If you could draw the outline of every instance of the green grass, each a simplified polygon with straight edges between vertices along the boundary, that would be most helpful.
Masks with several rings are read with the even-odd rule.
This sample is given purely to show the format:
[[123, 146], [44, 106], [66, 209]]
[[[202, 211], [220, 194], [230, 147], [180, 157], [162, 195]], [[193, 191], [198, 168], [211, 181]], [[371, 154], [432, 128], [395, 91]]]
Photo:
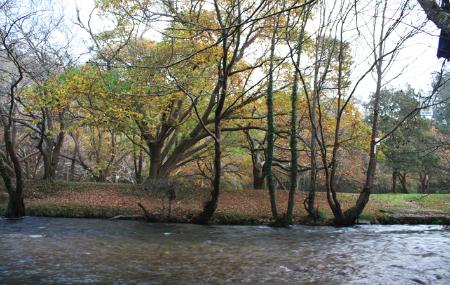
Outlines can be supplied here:
[[432, 210], [439, 210], [450, 214], [450, 194], [371, 194], [370, 200], [374, 202], [380, 202], [384, 204], [389, 208], [403, 208], [408, 209], [411, 205], [413, 203], [418, 206]]
[[450, 198], [450, 194], [372, 194], [371, 196], [371, 200], [388, 201], [392, 203], [400, 202], [404, 202], [406, 200], [410, 200], [419, 201], [423, 200], [432, 201], [436, 201], [449, 200]]

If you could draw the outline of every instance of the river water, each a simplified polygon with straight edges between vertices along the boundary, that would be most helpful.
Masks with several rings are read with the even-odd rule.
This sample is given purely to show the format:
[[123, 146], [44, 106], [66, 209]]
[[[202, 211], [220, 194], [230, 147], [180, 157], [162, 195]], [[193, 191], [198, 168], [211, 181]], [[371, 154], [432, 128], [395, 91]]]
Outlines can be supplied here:
[[0, 284], [243, 284], [450, 284], [450, 228], [441, 226], [383, 226], [373, 225], [344, 228], [296, 226], [286, 229], [273, 228], [264, 226], [205, 226], [174, 224], [147, 224], [142, 222], [83, 219], [40, 218], [29, 217], [16, 221], [0, 220]]

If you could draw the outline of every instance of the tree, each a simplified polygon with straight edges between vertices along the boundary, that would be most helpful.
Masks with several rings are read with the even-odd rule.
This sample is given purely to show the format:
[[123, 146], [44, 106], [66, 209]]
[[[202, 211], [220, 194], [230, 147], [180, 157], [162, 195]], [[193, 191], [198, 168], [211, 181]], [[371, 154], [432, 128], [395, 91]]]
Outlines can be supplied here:
[[435, 0], [417, 0], [417, 1], [423, 9], [427, 16], [438, 28], [443, 30], [444, 31], [448, 34], [450, 33], [450, 14], [439, 6]]
[[[343, 1], [336, 5], [332, 5], [326, 23], [331, 23], [328, 35], [332, 47], [327, 49], [329, 54], [336, 55], [328, 57], [321, 69], [323, 74], [319, 77], [320, 81], [316, 85], [331, 91], [332, 99], [324, 100], [326, 97], [317, 92], [317, 130], [315, 135], [320, 154], [325, 180], [325, 187], [327, 191], [327, 201], [334, 215], [334, 223], [339, 226], [351, 226], [362, 212], [369, 199], [374, 179], [377, 161], [376, 150], [378, 132], [379, 102], [380, 91], [383, 83], [383, 77], [387, 69], [391, 65], [403, 44], [416, 33], [415, 29], [406, 29], [403, 34], [392, 36], [399, 24], [406, 20], [411, 10], [406, 2], [390, 16], [387, 12], [387, 1], [376, 1], [373, 5], [374, 15], [370, 23], [366, 23], [362, 27], [368, 29], [367, 34], [373, 37], [368, 39], [365, 33], [358, 30], [357, 36], [362, 37], [368, 45], [370, 53], [368, 56], [373, 58], [366, 71], [361, 73], [360, 77], [353, 83], [348, 80], [349, 71], [351, 67], [351, 62], [345, 59], [349, 45], [344, 39], [351, 16], [354, 12], [358, 13], [358, 8], [361, 3], [352, 1]], [[355, 205], [347, 209], [343, 209], [337, 195], [336, 182], [339, 169], [339, 161], [345, 130], [342, 125], [344, 116], [353, 116], [349, 108], [355, 91], [366, 76], [375, 69], [376, 89], [373, 95], [373, 107], [369, 161], [366, 173], [366, 179]], [[331, 113], [334, 117], [334, 125], [332, 129], [332, 135], [327, 135], [326, 122], [327, 107], [331, 107]], [[306, 86], [306, 78], [300, 70], [303, 85]], [[311, 98], [308, 88], [304, 88], [307, 97]], [[331, 66], [335, 66], [335, 72], [329, 72]], [[333, 82], [332, 86], [327, 86], [326, 82]], [[335, 80], [326, 81], [329, 76]], [[319, 6], [326, 10], [326, 6]], [[387, 39], [394, 39], [392, 43]]]
[[25, 215], [25, 209], [23, 197], [23, 175], [22, 164], [17, 151], [16, 132], [20, 108], [18, 95], [25, 86], [42, 71], [35, 64], [35, 59], [31, 55], [49, 42], [41, 40], [44, 35], [49, 38], [55, 25], [44, 25], [40, 20], [47, 19], [47, 23], [52, 23], [52, 16], [45, 9], [41, 10], [36, 3], [27, 2], [20, 5], [14, 1], [5, 0], [0, 2], [0, 59], [2, 63], [0, 87], [1, 104], [0, 109], [1, 122], [3, 127], [3, 136], [5, 147], [0, 159], [0, 172], [9, 195], [9, 201], [5, 216], [15, 218]]
[[[395, 132], [384, 141], [380, 148], [385, 157], [385, 161], [392, 169], [392, 191], [395, 193], [397, 189], [397, 180], [401, 183], [401, 192], [408, 193], [407, 184], [407, 173], [418, 173], [420, 182], [420, 192], [426, 193], [428, 187], [429, 171], [437, 162], [436, 151], [434, 148], [436, 145], [435, 135], [432, 130], [431, 121], [417, 115], [409, 118]], [[399, 121], [420, 105], [419, 99], [421, 95], [417, 93], [410, 87], [404, 91], [382, 90], [380, 98], [380, 133], [387, 132], [394, 128]]]
[[40, 80], [24, 90], [20, 94], [20, 103], [23, 107], [21, 122], [31, 133], [34, 142], [43, 159], [44, 172], [43, 177], [44, 180], [54, 180], [66, 134], [66, 128], [67, 120], [66, 115], [70, 102], [70, 95], [64, 89], [64, 80], [63, 76], [56, 76], [51, 74], [47, 74], [47, 78]]

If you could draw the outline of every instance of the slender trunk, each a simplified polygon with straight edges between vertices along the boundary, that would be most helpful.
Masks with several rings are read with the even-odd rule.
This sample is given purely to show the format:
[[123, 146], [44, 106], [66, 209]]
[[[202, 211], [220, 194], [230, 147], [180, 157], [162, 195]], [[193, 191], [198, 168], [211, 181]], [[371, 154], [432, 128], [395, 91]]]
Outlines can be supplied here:
[[133, 154], [134, 170], [135, 176], [135, 180], [137, 184], [141, 184], [143, 180], [142, 181], [142, 176], [143, 158], [143, 153], [142, 149], [139, 150], [139, 154], [138, 157], [134, 151]]
[[[379, 43], [375, 43], [375, 38], [373, 38], [373, 47], [375, 51], [374, 56], [376, 72], [376, 89], [373, 96], [373, 108], [370, 147], [368, 168], [366, 174], [366, 179], [362, 190], [360, 193], [355, 205], [346, 211], [341, 219], [334, 219], [337, 226], [346, 226], [353, 225], [361, 214], [369, 200], [371, 192], [372, 191], [377, 167], [377, 141], [379, 125], [380, 102], [383, 72], [384, 74], [383, 58], [385, 46], [385, 28], [386, 14], [388, 2], [384, 0], [382, 15], [375, 15], [377, 16], [381, 16], [381, 30], [379, 36]], [[374, 26], [376, 25], [376, 21], [374, 21]]]
[[335, 218], [334, 223], [339, 226], [346, 226], [353, 225], [362, 212], [369, 200], [370, 194], [372, 190], [377, 166], [376, 147], [378, 131], [379, 117], [379, 112], [381, 88], [381, 62], [377, 67], [378, 78], [376, 91], [373, 98], [373, 111], [372, 120], [371, 137], [369, 159], [369, 163], [368, 168], [366, 174], [366, 180], [357, 200], [356, 204], [351, 208], [347, 210], [341, 218]]
[[392, 192], [395, 193], [396, 193], [397, 189], [398, 172], [395, 168], [392, 173]]
[[29, 159], [25, 159], [24, 161], [25, 167], [25, 179], [30, 179], [30, 164], [28, 160]]
[[[298, 70], [299, 69], [295, 68], [291, 98], [291, 119], [290, 142], [291, 157], [290, 176], [290, 183], [288, 203], [285, 220], [286, 225], [292, 224], [294, 206], [295, 200], [295, 192], [297, 189], [298, 165], [297, 140], [297, 125], [298, 123], [297, 114], [298, 92], [299, 76]], [[300, 36], [297, 51], [297, 55], [296, 65], [298, 68], [300, 64], [301, 50], [301, 45], [303, 40], [303, 36]]]
[[[316, 83], [318, 79], [318, 67], [316, 67], [314, 74], [314, 85], [312, 97], [312, 104], [310, 114], [311, 133], [310, 144], [310, 165], [311, 167], [309, 181], [309, 189], [307, 199], [305, 205], [309, 216], [315, 220], [318, 216], [318, 212], [315, 206], [315, 198], [317, 190], [317, 169], [316, 150], [317, 122], [316, 118], [318, 94], [317, 85]], [[318, 54], [316, 51], [316, 63], [318, 60]]]
[[[267, 156], [265, 165], [266, 169], [267, 181], [267, 185], [269, 193], [271, 208], [272, 215], [274, 220], [277, 221], [278, 219], [278, 215], [276, 201], [274, 180], [272, 168], [273, 159], [274, 151], [274, 139], [275, 129], [274, 118], [273, 95], [273, 81], [274, 63], [276, 40], [277, 31], [276, 27], [273, 31], [272, 35], [270, 53], [270, 61], [268, 81], [267, 94], [267, 98], [266, 102], [267, 106], [267, 122], [268, 126], [267, 141]], [[276, 26], [278, 26], [278, 20]]]
[[76, 155], [76, 148], [74, 148], [72, 155], [72, 157], [70, 167], [70, 172], [69, 179], [70, 181], [74, 181], [75, 179], [75, 171]]

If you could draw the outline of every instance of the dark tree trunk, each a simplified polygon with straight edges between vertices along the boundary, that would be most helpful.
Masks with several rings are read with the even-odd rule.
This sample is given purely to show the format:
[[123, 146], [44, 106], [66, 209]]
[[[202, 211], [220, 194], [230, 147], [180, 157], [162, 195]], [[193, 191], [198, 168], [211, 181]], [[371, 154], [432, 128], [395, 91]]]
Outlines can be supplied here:
[[46, 152], [42, 152], [43, 157], [44, 169], [44, 174], [42, 179], [45, 180], [54, 180], [56, 176], [56, 172], [58, 164], [59, 159], [55, 158], [55, 156], [59, 156], [59, 150], [57, 154], [55, 151], [48, 151], [50, 152], [44, 151]]
[[[219, 141], [215, 141], [214, 165], [214, 170], [213, 189], [211, 193], [211, 199], [204, 204], [203, 212], [199, 216], [196, 223], [203, 224], [209, 224], [213, 216], [213, 215], [217, 208], [220, 193], [221, 173], [221, 146]], [[220, 139], [220, 126], [218, 129], [216, 126], [215, 136], [219, 135]]]
[[253, 167], [253, 188], [256, 189], [265, 189], [265, 177], [263, 169], [262, 169], [259, 167]]
[[105, 170], [100, 170], [97, 176], [96, 176], [93, 178], [97, 181], [95, 182], [106, 182], [107, 180], [108, 175], [109, 177], [109, 171]]
[[134, 151], [133, 154], [134, 170], [136, 183], [140, 185], [143, 181], [142, 177], [143, 159], [143, 152], [141, 148], [139, 151], [139, 155], [136, 155], [136, 153]]
[[17, 218], [21, 217], [25, 215], [25, 209], [24, 202], [22, 194], [23, 190], [22, 187], [22, 183], [16, 184], [16, 186], [13, 185], [12, 180], [6, 169], [3, 159], [0, 159], [0, 173], [4, 181], [5, 186], [8, 193], [9, 197], [7, 208], [5, 213], [5, 217], [10, 218]]
[[274, 149], [275, 141], [274, 143], [275, 129], [274, 115], [273, 96], [273, 76], [274, 68], [275, 52], [276, 42], [277, 28], [279, 23], [278, 18], [275, 27], [273, 31], [271, 40], [270, 57], [269, 71], [268, 78], [267, 97], [266, 101], [267, 109], [267, 126], [268, 130], [267, 135], [267, 149], [266, 158], [265, 169], [267, 180], [267, 186], [269, 194], [271, 207], [272, 216], [275, 222], [279, 221], [278, 220], [278, 214], [276, 202], [275, 185], [274, 176], [272, 168], [273, 159], [274, 155]]
[[162, 161], [162, 154], [161, 152], [162, 148], [159, 144], [155, 143], [151, 143], [149, 144], [150, 156], [150, 161], [149, 178], [154, 179], [156, 179], [160, 177], [160, 172]]
[[[334, 222], [337, 226], [349, 226], [354, 225], [364, 209], [369, 200], [373, 188], [377, 164], [377, 140], [379, 128], [379, 122], [380, 104], [382, 83], [383, 67], [383, 61], [379, 59], [375, 66], [377, 75], [376, 89], [373, 95], [373, 107], [370, 145], [369, 162], [366, 174], [366, 179], [362, 190], [359, 195], [355, 205], [351, 208], [344, 212], [342, 216], [335, 217]], [[375, 58], [381, 57], [384, 53], [384, 44], [378, 44], [378, 52]], [[383, 26], [381, 34], [383, 34], [385, 16], [386, 6], [386, 2], [385, 4], [382, 21], [383, 21]]]
[[[217, 208], [220, 192], [221, 176], [222, 174], [221, 157], [221, 126], [222, 114], [228, 90], [227, 91], [228, 83], [228, 76], [231, 71], [233, 62], [228, 63], [228, 52], [230, 47], [228, 43], [228, 29], [221, 22], [222, 32], [222, 58], [221, 65], [219, 68], [219, 80], [218, 82], [221, 88], [219, 93], [216, 94], [217, 98], [217, 104], [214, 113], [214, 134], [209, 134], [214, 140], [214, 170], [213, 189], [211, 193], [211, 197], [209, 201], [205, 203], [202, 213], [197, 218], [197, 223], [202, 224], [209, 224]], [[240, 32], [239, 30], [235, 32], [239, 38]], [[216, 6], [216, 11], [220, 17], [219, 11]], [[237, 49], [236, 48], [234, 55], [235, 57]]]
[[56, 177], [56, 173], [59, 161], [60, 155], [61, 150], [64, 143], [65, 137], [64, 111], [59, 113], [58, 112], [59, 126], [59, 133], [55, 138], [48, 136], [47, 131], [55, 131], [53, 114], [49, 111], [43, 108], [42, 112], [43, 116], [43, 120], [40, 125], [41, 125], [41, 137], [37, 147], [41, 154], [43, 158], [44, 167], [44, 171], [43, 180], [54, 180]]
[[426, 171], [422, 169], [419, 173], [420, 183], [420, 192], [423, 193], [427, 193], [429, 182], [429, 177]]
[[16, 153], [14, 145], [12, 142], [12, 138], [10, 129], [10, 125], [9, 125], [3, 121], [4, 127], [4, 132], [5, 148], [13, 166], [15, 178], [14, 185], [12, 179], [10, 175], [6, 169], [5, 163], [1, 157], [0, 160], [0, 174], [2, 177], [7, 191], [9, 195], [9, 200], [7, 208], [5, 213], [5, 217], [10, 218], [19, 218], [25, 215], [25, 210], [23, 192], [23, 178], [21, 165]]
[[9, 195], [9, 199], [7, 207], [5, 214], [5, 217], [10, 218], [19, 218], [24, 216], [25, 214], [25, 209], [24, 200], [21, 193], [22, 193], [23, 189], [18, 190], [17, 187], [16, 189], [11, 191]]
[[392, 173], [392, 192], [395, 193], [397, 192], [397, 185], [398, 175], [398, 171], [394, 169]]
[[[298, 165], [298, 155], [297, 148], [298, 144], [297, 139], [297, 132], [298, 116], [297, 111], [298, 95], [299, 73], [296, 67], [294, 75], [293, 86], [291, 96], [291, 106], [290, 139], [291, 161], [289, 177], [290, 179], [290, 183], [288, 200], [288, 204], [284, 221], [285, 225], [291, 225], [293, 220], [293, 215], [295, 200], [295, 193], [297, 189]], [[300, 63], [300, 57], [301, 57], [303, 37], [302, 32], [298, 42], [296, 66], [299, 67]]]
[[404, 194], [410, 193], [408, 192], [407, 183], [407, 174], [406, 172], [400, 173], [402, 172], [398, 172], [398, 178], [401, 184], [401, 189], [402, 193], [406, 193]]
[[256, 189], [265, 189], [265, 175], [266, 177], [264, 162], [264, 155], [263, 151], [258, 150], [254, 150], [253, 152], [252, 150], [252, 157], [253, 179], [253, 188]]

